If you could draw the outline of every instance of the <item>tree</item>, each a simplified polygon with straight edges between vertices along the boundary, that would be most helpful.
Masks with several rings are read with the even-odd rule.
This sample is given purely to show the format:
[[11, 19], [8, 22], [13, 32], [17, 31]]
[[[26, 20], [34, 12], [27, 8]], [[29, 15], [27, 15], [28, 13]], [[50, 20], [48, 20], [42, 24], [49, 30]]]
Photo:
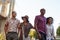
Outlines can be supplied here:
[[60, 25], [57, 29], [57, 33], [56, 31], [58, 37], [59, 35], [60, 37]]

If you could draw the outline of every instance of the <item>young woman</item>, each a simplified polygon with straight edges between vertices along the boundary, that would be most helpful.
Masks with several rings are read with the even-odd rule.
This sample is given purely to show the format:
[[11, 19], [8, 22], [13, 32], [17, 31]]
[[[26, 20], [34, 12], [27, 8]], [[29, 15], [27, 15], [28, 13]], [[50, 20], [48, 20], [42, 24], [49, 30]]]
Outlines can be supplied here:
[[28, 19], [30, 18], [27, 16], [23, 16], [25, 17], [22, 17], [23, 22], [21, 24], [22, 31], [21, 34], [22, 39], [20, 40], [29, 40], [29, 36], [28, 35], [31, 28], [33, 28], [33, 25], [32, 27], [31, 22], [30, 24]]
[[54, 29], [53, 22], [53, 18], [52, 17], [48, 17], [47, 20], [46, 24], [47, 30], [46, 35], [47, 33], [46, 39], [49, 40], [54, 40], [55, 36], [54, 38]]

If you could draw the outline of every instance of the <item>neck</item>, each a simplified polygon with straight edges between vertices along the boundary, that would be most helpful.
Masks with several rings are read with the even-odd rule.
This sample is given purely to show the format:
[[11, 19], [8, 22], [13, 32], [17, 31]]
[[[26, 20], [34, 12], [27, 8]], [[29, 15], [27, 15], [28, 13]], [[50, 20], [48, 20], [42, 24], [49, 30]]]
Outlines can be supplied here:
[[45, 15], [40, 15], [43, 16]]
[[43, 17], [45, 16], [43, 15], [39, 15]]
[[48, 25], [51, 25], [49, 22]]
[[12, 17], [12, 19], [17, 19], [14, 17]]
[[29, 22], [25, 22], [23, 23], [27, 23]]

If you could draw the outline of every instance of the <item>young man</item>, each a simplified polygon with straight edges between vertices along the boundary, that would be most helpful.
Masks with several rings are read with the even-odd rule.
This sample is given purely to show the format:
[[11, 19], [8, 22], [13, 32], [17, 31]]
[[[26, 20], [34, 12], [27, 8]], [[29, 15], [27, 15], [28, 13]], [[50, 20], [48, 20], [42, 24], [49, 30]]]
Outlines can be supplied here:
[[[17, 18], [16, 20], [16, 12], [14, 10], [12, 13], [12, 18], [11, 18], [6, 21], [5, 27], [4, 30], [5, 28], [6, 40], [18, 40], [18, 35], [20, 28], [20, 22]], [[17, 32], [18, 29], [18, 34]]]
[[35, 27], [39, 35], [39, 37], [40, 37], [42, 38], [38, 40], [46, 40], [46, 18], [44, 17], [45, 11], [45, 9], [41, 9], [40, 11], [41, 15], [36, 16], [35, 19]]

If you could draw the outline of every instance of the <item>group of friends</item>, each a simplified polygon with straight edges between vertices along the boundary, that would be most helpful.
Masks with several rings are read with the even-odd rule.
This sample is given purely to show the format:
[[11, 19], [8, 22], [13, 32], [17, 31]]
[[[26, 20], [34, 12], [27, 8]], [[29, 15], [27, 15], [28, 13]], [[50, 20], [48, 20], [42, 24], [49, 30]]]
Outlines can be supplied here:
[[[11, 18], [9, 18], [6, 20], [5, 27], [4, 26], [5, 34], [6, 34], [6, 40], [30, 40], [28, 38], [29, 35], [28, 35], [31, 28], [35, 29], [37, 31], [38, 38], [39, 40], [54, 40], [55, 39], [55, 36], [54, 36], [54, 26], [53, 26], [53, 18], [52, 17], [49, 17], [47, 18], [44, 16], [46, 11], [44, 8], [40, 9], [40, 15], [38, 15], [35, 17], [35, 20], [34, 20], [34, 28], [31, 23], [29, 22], [29, 17], [26, 15], [22, 17], [21, 17], [23, 21], [21, 24], [20, 21], [16, 18], [16, 16], [17, 15], [15, 11], [12, 11], [12, 17]], [[18, 38], [18, 36], [21, 38]], [[23, 37], [23, 36], [25, 36]], [[24, 38], [24, 39], [23, 39]]]

